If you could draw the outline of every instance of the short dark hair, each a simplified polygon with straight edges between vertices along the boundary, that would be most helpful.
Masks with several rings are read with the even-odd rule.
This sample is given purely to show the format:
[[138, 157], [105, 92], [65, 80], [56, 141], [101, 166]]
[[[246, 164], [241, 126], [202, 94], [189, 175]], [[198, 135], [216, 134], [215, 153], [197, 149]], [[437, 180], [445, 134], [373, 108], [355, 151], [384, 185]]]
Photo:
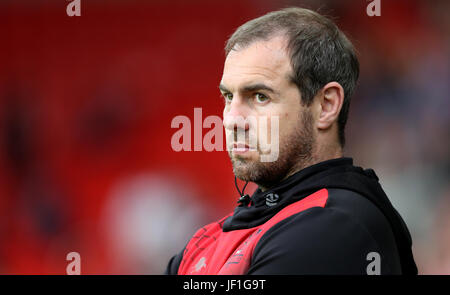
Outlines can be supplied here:
[[303, 104], [309, 106], [320, 89], [329, 82], [336, 81], [344, 88], [344, 98], [343, 105], [338, 118], [338, 136], [340, 145], [344, 147], [345, 141], [344, 131], [347, 120], [350, 102], [359, 74], [359, 63], [353, 45], [334, 23], [333, 21], [311, 10], [293, 7], [272, 12], [247, 22], [238, 28], [227, 41], [224, 54], [228, 55], [231, 50], [236, 50], [235, 46], [244, 47], [258, 40], [266, 40], [278, 33], [286, 34], [288, 41], [288, 50], [293, 71], [292, 82], [296, 84], [301, 94]]

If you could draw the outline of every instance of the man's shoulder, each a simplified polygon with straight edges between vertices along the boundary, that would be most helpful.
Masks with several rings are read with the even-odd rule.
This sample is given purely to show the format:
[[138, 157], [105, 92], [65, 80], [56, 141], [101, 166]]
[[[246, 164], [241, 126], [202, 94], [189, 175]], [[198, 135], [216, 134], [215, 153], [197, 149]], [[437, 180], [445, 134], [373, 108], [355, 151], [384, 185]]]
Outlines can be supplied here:
[[374, 203], [364, 196], [356, 192], [345, 189], [336, 189], [328, 189], [328, 198], [326, 206], [324, 208], [333, 211], [341, 212], [365, 229], [374, 239], [379, 245], [386, 245], [390, 247], [395, 247], [395, 240], [394, 235], [388, 220], [382, 212]]
[[[347, 189], [331, 188], [327, 190], [328, 194], [326, 204], [322, 207], [314, 207], [315, 213], [306, 211], [302, 212], [292, 219], [294, 228], [296, 222], [303, 222], [308, 224], [307, 226], [313, 230], [317, 227], [327, 227], [327, 230], [343, 234], [347, 234], [347, 230], [351, 227], [355, 227], [366, 233], [367, 237], [371, 239], [380, 249], [379, 250], [385, 252], [397, 252], [394, 234], [387, 218], [377, 206], [369, 199], [363, 195], [354, 191]], [[308, 218], [309, 215], [314, 216], [320, 216], [320, 218]]]
[[[370, 201], [363, 196], [353, 191], [342, 189], [329, 189], [327, 201], [324, 207], [312, 207], [289, 217], [274, 225], [260, 240], [254, 251], [254, 263], [265, 261], [269, 257], [284, 264], [279, 266], [291, 273], [300, 273], [304, 270], [308, 273], [364, 273], [367, 264], [366, 255], [372, 252], [378, 252], [385, 261], [385, 272], [396, 273], [398, 269], [398, 256], [394, 237], [387, 220], [378, 208]], [[302, 267], [294, 264], [290, 265], [293, 261], [301, 261]], [[257, 267], [250, 270], [258, 274]]]
[[[369, 232], [374, 234], [378, 232], [385, 234], [387, 232], [393, 236], [388, 220], [381, 211], [374, 203], [364, 196], [352, 190], [331, 188], [332, 189], [320, 190], [319, 192], [326, 191], [325, 203], [321, 205], [308, 206], [305, 210], [300, 210], [299, 212], [283, 222], [294, 224], [301, 222], [305, 223], [316, 222], [323, 223], [329, 221], [333, 221], [338, 215], [355, 223], [362, 227]], [[299, 203], [304, 202], [308, 198], [307, 203], [311, 203], [309, 199], [318, 193], [315, 193], [297, 202]], [[321, 216], [321, 220], [315, 220], [316, 214]], [[339, 227], [339, 224], [334, 225]]]

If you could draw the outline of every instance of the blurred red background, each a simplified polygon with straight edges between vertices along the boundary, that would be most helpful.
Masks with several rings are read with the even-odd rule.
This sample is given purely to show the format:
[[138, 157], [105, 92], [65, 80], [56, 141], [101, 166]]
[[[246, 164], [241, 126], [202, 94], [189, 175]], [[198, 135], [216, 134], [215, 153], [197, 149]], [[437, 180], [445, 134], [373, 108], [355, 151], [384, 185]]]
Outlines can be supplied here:
[[[81, 254], [82, 274], [161, 274], [169, 258], [181, 249], [198, 227], [232, 211], [238, 197], [227, 152], [174, 152], [169, 144], [172, 136], [171, 120], [179, 114], [194, 119], [194, 107], [202, 107], [203, 117], [222, 114], [222, 102], [218, 89], [224, 58], [223, 47], [228, 36], [242, 23], [269, 11], [289, 6], [300, 6], [316, 9], [334, 17], [337, 23], [353, 40], [360, 56], [361, 80], [352, 103], [347, 131], [347, 156], [354, 156], [356, 164], [375, 169], [393, 203], [404, 217], [413, 235], [415, 256], [421, 273], [450, 273], [450, 221], [445, 210], [450, 209], [449, 162], [449, 118], [448, 81], [449, 19], [443, 14], [450, 9], [447, 1], [382, 1], [381, 17], [369, 17], [366, 12], [367, 1], [145, 1], [81, 1], [81, 16], [69, 17], [66, 12], [67, 1], [1, 1], [0, 6], [0, 196], [0, 274], [66, 274], [66, 253], [75, 251]], [[256, 185], [248, 185], [247, 192], [254, 190]]]

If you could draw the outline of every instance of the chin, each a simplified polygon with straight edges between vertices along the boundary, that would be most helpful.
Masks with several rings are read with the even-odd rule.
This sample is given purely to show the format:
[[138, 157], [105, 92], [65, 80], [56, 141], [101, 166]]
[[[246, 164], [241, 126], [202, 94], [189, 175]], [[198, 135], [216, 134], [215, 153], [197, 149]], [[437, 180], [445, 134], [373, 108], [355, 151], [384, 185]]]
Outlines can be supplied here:
[[249, 171], [246, 169], [238, 168], [234, 168], [233, 171], [234, 175], [239, 179], [243, 181], [247, 181], [254, 182], [254, 179], [252, 179], [250, 171]]
[[244, 181], [250, 181], [250, 176], [253, 166], [249, 161], [244, 161], [246, 160], [234, 157], [232, 159], [233, 172], [237, 178], [238, 178]]

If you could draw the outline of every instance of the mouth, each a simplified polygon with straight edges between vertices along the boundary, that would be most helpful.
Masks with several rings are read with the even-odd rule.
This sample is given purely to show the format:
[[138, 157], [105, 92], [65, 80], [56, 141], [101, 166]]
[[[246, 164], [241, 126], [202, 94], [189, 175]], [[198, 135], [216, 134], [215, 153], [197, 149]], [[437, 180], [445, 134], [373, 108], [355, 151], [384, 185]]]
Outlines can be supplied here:
[[248, 144], [242, 143], [233, 143], [231, 150], [232, 153], [235, 154], [244, 154], [250, 151], [254, 150]]

